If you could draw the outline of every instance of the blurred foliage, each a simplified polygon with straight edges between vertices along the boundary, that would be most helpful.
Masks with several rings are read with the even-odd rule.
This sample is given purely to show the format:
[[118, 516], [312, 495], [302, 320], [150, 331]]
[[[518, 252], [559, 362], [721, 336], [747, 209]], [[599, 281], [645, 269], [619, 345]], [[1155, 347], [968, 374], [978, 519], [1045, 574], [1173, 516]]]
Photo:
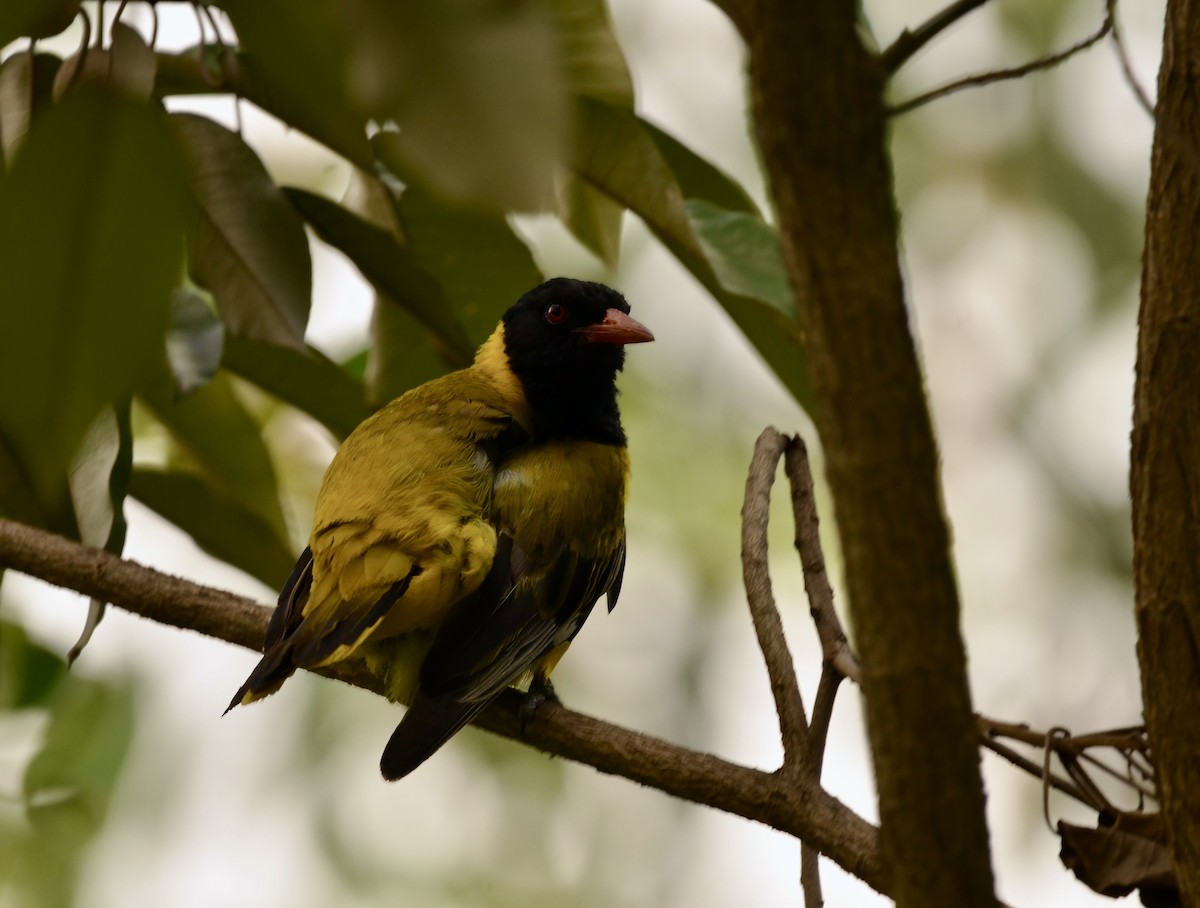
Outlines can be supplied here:
[[19, 626], [0, 620], [0, 736], [7, 742], [22, 741], [31, 755], [20, 778], [0, 778], [4, 798], [20, 793], [0, 814], [0, 902], [13, 908], [62, 908], [75, 904], [81, 856], [102, 827], [133, 729], [133, 697], [129, 685], [92, 681], [67, 672], [65, 660], [31, 641]]

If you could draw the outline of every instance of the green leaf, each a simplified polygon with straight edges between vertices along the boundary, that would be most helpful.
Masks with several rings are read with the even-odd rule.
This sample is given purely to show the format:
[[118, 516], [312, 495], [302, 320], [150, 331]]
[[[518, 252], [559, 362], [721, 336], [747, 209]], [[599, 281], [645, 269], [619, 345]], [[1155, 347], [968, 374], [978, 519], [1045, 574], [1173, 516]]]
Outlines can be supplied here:
[[11, 165], [18, 147], [28, 131], [33, 117], [51, 105], [52, 86], [62, 60], [53, 54], [38, 53], [32, 56], [28, 53], [14, 53], [0, 65], [0, 146], [5, 164]]
[[569, 97], [558, 37], [547, 5], [529, 0], [501, 3], [490, 0], [443, 0], [437, 3], [384, 4], [359, 1], [344, 4], [351, 32], [358, 37], [352, 87], [369, 112], [380, 122], [395, 122], [400, 128], [374, 147], [385, 164], [409, 183], [421, 185], [447, 199], [469, 207], [493, 211], [539, 211], [551, 201], [553, 168], [564, 160], [568, 135]]
[[311, 305], [312, 277], [308, 243], [301, 220], [266, 171], [258, 157], [237, 134], [208, 119], [192, 114], [175, 114], [170, 116], [190, 166], [190, 181], [198, 209], [191, 235], [190, 264], [195, 280], [213, 293], [223, 319], [230, 330], [246, 337], [301, 349]]
[[261, 434], [261, 428], [235, 394], [231, 377], [220, 371], [210, 383], [183, 399], [175, 399], [165, 374], [159, 381], [145, 384], [139, 393], [141, 399], [171, 434], [174, 440], [217, 488], [260, 517], [281, 541], [287, 539], [286, 525], [281, 508], [274, 466]]
[[[671, 159], [680, 165], [688, 188], [698, 195], [690, 200], [659, 146], [662, 140], [634, 115], [589, 99], [580, 103], [584, 123], [581, 132], [588, 138], [576, 148], [573, 166], [580, 177], [639, 216], [660, 241], [719, 302], [800, 404], [809, 409], [813, 399], [804, 357], [804, 349], [774, 231], [753, 213], [753, 206], [718, 170], [676, 144], [671, 147]], [[739, 207], [727, 210], [711, 200], [721, 198]]]
[[567, 86], [573, 95], [592, 98], [614, 106], [632, 110], [634, 103], [634, 86], [623, 51], [613, 29], [607, 3], [602, 0], [551, 0], [549, 6], [560, 46]]
[[[550, 5], [562, 50], [567, 83], [573, 96], [597, 99], [615, 107], [632, 110], [634, 105], [634, 87], [624, 55], [613, 31], [606, 3], [601, 0], [554, 0]], [[624, 208], [602, 194], [568, 168], [562, 168], [555, 176], [555, 199], [558, 216], [576, 238], [612, 270], [618, 266]]]
[[160, 113], [95, 88], [79, 92], [37, 120], [18, 153], [9, 179], [0, 186], [0, 299], [21, 302], [0, 308], [0, 387], [22, 391], [0, 395], [0, 432], [48, 511], [65, 498], [64, 472], [85, 430], [105, 404], [128, 393], [161, 349], [169, 293], [182, 264], [182, 180], [179, 160]]
[[795, 307], [783, 260], [778, 234], [758, 217], [743, 212], [724, 209], [702, 199], [688, 199], [685, 206], [708, 262], [721, 286], [733, 294], [763, 301], [773, 306], [788, 319], [794, 318]]
[[223, 366], [316, 419], [340, 439], [345, 438], [371, 411], [366, 402], [366, 393], [361, 381], [311, 347], [303, 353], [230, 335], [224, 351]]
[[273, 589], [279, 589], [290, 574], [296, 557], [270, 524], [259, 515], [243, 506], [237, 499], [218, 489], [201, 477], [187, 472], [135, 468], [130, 483], [130, 494], [157, 513], [189, 534], [204, 551], [244, 571]]
[[369, 282], [396, 304], [407, 310], [435, 334], [463, 365], [470, 362], [474, 349], [443, 295], [438, 282], [425, 271], [414, 254], [399, 244], [392, 234], [369, 223], [336, 203], [316, 194], [295, 188], [284, 188], [285, 194], [323, 240], [343, 252], [355, 265]]
[[185, 279], [185, 283], [172, 291], [170, 318], [166, 339], [167, 360], [178, 395], [185, 396], [212, 380], [221, 363], [225, 339], [224, 325], [217, 316], [211, 295]]
[[[125, 541], [127, 526], [123, 508], [132, 462], [133, 439], [130, 424], [130, 403], [127, 399], [119, 405], [105, 407], [90, 427], [70, 469], [69, 485], [80, 542], [120, 555]], [[68, 653], [68, 664], [72, 664], [86, 646], [105, 613], [106, 602], [92, 598], [83, 631]]]
[[61, 658], [49, 650], [30, 641], [26, 632], [21, 626], [7, 621], [0, 621], [0, 712], [42, 705], [55, 686], [67, 674], [67, 665]]

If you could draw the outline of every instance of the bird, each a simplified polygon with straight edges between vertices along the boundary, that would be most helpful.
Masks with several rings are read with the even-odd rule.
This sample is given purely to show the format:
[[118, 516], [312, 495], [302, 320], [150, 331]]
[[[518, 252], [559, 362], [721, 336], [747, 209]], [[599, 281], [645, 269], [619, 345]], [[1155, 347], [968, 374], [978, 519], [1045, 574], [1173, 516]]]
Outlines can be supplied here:
[[599, 283], [558, 276], [526, 292], [508, 309], [468, 366], [409, 390], [370, 416], [347, 437], [324, 474], [308, 544], [280, 593], [265, 636], [262, 657], [225, 711], [275, 693], [297, 669], [316, 669], [359, 658], [385, 683], [386, 696], [408, 707], [383, 750], [380, 767], [385, 780], [396, 780], [411, 773], [510, 686], [528, 685], [522, 713], [524, 723], [545, 699], [557, 699], [549, 676], [602, 596], [612, 612], [620, 593], [626, 560], [625, 507], [630, 476], [627, 443], [618, 408], [616, 378], [624, 364], [626, 345], [654, 341], [652, 332], [630, 316], [630, 305], [620, 293]]

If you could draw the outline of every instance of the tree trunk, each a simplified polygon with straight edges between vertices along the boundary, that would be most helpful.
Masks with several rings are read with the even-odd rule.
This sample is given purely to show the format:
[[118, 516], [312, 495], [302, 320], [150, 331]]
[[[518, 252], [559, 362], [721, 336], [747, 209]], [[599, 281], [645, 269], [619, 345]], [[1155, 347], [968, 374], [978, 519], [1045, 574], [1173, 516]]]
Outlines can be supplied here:
[[1154, 755], [1175, 868], [1185, 905], [1200, 906], [1200, 245], [1200, 4], [1194, 0], [1172, 0], [1168, 2], [1149, 195], [1139, 328], [1131, 467], [1136, 603], [1145, 716]]
[[853, 2], [761, 0], [737, 4], [730, 10], [748, 43], [755, 127], [778, 214], [786, 263], [797, 300], [818, 407], [816, 412], [844, 555], [851, 617], [862, 662], [867, 724], [878, 786], [883, 854], [893, 896], [899, 906], [959, 905], [987, 906], [994, 900], [978, 748], [958, 619], [958, 600], [939, 485], [938, 456], [907, 315], [897, 253], [897, 228], [884, 126], [881, 65], [863, 48], [856, 31], [856, 6]]

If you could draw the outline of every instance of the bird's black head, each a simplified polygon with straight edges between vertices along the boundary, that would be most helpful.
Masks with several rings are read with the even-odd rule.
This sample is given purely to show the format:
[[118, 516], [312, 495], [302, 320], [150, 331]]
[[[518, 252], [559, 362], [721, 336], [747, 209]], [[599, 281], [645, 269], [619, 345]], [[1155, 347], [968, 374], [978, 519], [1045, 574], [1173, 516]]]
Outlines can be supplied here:
[[603, 284], [557, 277], [524, 294], [503, 316], [505, 349], [510, 367], [521, 383], [533, 414], [536, 434], [544, 438], [575, 438], [622, 445], [625, 440], [617, 409], [615, 379], [624, 362], [624, 344], [653, 341], [652, 333], [629, 316], [630, 306], [620, 294]]

